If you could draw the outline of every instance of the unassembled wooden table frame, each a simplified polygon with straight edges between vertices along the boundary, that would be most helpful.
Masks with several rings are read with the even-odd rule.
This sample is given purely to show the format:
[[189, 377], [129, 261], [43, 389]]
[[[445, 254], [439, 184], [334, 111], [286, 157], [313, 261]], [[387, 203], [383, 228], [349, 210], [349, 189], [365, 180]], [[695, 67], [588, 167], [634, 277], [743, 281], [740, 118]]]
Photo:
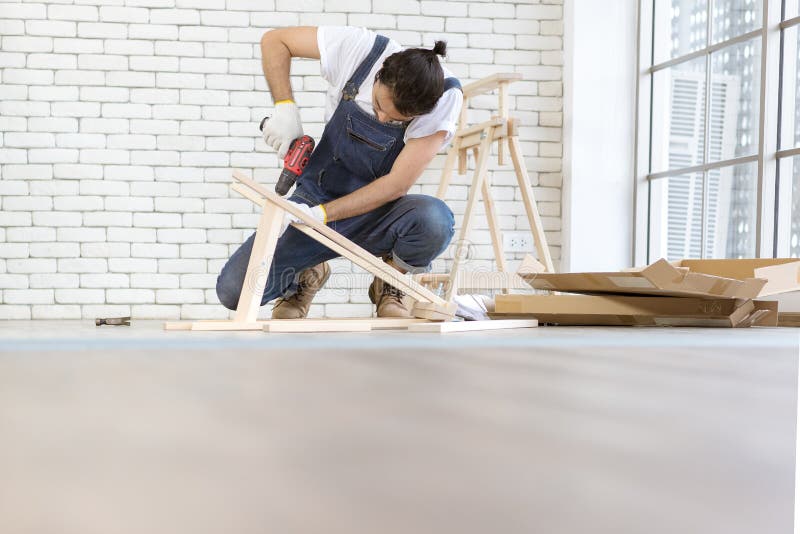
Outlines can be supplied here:
[[[530, 327], [536, 326], [536, 321], [475, 321], [469, 326], [450, 327], [449, 322], [454, 318], [457, 305], [453, 302], [442, 298], [414, 280], [408, 278], [361, 247], [305, 213], [290, 202], [239, 172], [234, 171], [232, 188], [263, 208], [236, 311], [232, 320], [207, 320], [188, 322], [168, 322], [163, 326], [168, 330], [189, 330], [200, 331], [223, 330], [261, 330], [269, 332], [354, 332], [388, 328], [406, 328], [415, 332], [424, 323], [428, 323], [423, 331], [454, 331]], [[293, 225], [299, 230], [386, 282], [406, 293], [416, 300], [413, 310], [414, 318], [364, 318], [336, 319], [257, 320], [258, 312], [284, 217], [287, 211], [302, 221]]]

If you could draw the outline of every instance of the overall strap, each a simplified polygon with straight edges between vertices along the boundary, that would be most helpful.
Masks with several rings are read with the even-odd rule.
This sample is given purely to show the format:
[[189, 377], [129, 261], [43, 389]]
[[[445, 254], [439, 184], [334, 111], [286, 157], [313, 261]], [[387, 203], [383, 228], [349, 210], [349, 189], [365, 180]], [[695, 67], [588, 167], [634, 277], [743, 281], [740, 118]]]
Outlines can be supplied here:
[[444, 79], [444, 92], [452, 88], [457, 88], [462, 91], [462, 87], [458, 79], [453, 77], [449, 77]]
[[358, 90], [375, 63], [385, 50], [390, 39], [382, 35], [377, 35], [372, 48], [368, 56], [363, 60], [354, 73], [345, 85], [343, 89], [342, 99], [346, 100], [352, 100], [356, 97]]

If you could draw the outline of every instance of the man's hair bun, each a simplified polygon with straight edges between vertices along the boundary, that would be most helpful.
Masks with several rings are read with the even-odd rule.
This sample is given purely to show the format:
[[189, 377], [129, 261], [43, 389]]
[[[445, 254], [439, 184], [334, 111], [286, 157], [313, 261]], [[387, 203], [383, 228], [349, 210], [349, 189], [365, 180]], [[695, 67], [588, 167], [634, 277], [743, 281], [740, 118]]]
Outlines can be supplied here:
[[446, 55], [446, 51], [447, 45], [446, 41], [436, 41], [433, 49], [433, 53], [440, 56], [444, 57]]

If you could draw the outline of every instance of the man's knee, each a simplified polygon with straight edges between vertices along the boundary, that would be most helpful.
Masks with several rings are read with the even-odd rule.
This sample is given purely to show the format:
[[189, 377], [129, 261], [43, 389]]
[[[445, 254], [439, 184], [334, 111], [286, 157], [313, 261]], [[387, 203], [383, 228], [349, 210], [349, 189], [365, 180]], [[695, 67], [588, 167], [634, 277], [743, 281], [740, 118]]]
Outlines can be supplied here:
[[414, 207], [415, 223], [425, 234], [431, 241], [447, 245], [450, 241], [454, 233], [454, 217], [451, 210], [444, 201], [435, 197], [424, 195], [419, 195], [414, 201]]
[[224, 269], [217, 278], [216, 289], [216, 294], [221, 304], [229, 310], [235, 310], [238, 304], [238, 300], [241, 292], [241, 285], [233, 281], [230, 276], [227, 275]]

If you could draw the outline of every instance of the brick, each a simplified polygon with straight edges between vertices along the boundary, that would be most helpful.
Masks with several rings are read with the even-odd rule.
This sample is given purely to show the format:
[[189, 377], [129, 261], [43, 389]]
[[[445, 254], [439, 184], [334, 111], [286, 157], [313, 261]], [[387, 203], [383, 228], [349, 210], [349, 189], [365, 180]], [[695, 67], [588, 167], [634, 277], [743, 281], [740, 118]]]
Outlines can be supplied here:
[[23, 164], [27, 162], [27, 151], [22, 149], [5, 149], [0, 152], [0, 164], [12, 164], [19, 163]]
[[51, 107], [53, 116], [64, 117], [99, 117], [101, 108], [99, 103], [89, 102], [54, 102]]
[[115, 241], [135, 243], [154, 243], [156, 240], [156, 229], [142, 228], [108, 227], [107, 232], [109, 241]]
[[[105, 230], [101, 228], [70, 228], [66, 227], [57, 229], [57, 241], [99, 241], [105, 239]], [[88, 214], [84, 214], [85, 217]]]
[[181, 72], [198, 73], [227, 73], [227, 61], [224, 59], [188, 58], [180, 58], [180, 66], [179, 68]]
[[191, 9], [151, 9], [149, 23], [156, 24], [196, 25], [200, 23], [200, 15], [199, 11]]
[[3, 178], [6, 180], [49, 180], [53, 178], [53, 165], [3, 165]]
[[179, 214], [163, 213], [135, 213], [133, 220], [134, 226], [140, 227], [161, 228], [166, 228], [171, 227], [176, 228], [180, 228], [181, 224], [181, 218]]
[[81, 319], [81, 310], [79, 305], [58, 305], [48, 304], [46, 305], [35, 305], [31, 306], [31, 318], [35, 320], [66, 320]]
[[155, 87], [155, 74], [151, 72], [126, 72], [108, 72], [106, 75], [106, 84], [110, 86], [133, 87]]
[[158, 39], [169, 40], [174, 40], [179, 38], [178, 26], [174, 25], [144, 24], [132, 24], [128, 26], [129, 37], [133, 39], [139, 39], [154, 40]]
[[126, 288], [130, 287], [130, 279], [129, 275], [120, 273], [105, 273], [101, 274], [80, 274], [80, 287], [87, 288]]
[[128, 34], [128, 26], [124, 24], [111, 23], [105, 22], [79, 22], [77, 32], [78, 36], [84, 38], [113, 38], [117, 39], [126, 37]]
[[180, 318], [180, 307], [173, 305], [132, 305], [132, 316], [138, 319], [179, 320]]
[[186, 244], [180, 245], [180, 256], [183, 258], [229, 258], [228, 248], [226, 245], [202, 243], [204, 244]]
[[134, 288], [169, 289], [176, 289], [180, 288], [180, 280], [178, 274], [147, 274], [143, 275], [135, 273], [130, 275], [130, 287]]
[[12, 274], [0, 274], [0, 288], [7, 289], [5, 288], [14, 289], [26, 289], [29, 285], [29, 277], [24, 275]]
[[131, 70], [142, 71], [156, 71], [177, 72], [179, 63], [178, 58], [174, 57], [160, 56], [132, 56], [130, 59], [130, 66]]
[[56, 272], [57, 268], [56, 259], [48, 258], [38, 258], [36, 259], [30, 258], [24, 259], [8, 259], [6, 263], [8, 273], [16, 274], [17, 273], [23, 274], [40, 273], [51, 273]]
[[87, 273], [104, 273], [108, 271], [108, 264], [106, 259], [98, 258], [63, 258], [58, 260], [58, 272], [65, 273], [76, 273], [80, 274]]
[[507, 33], [525, 35], [538, 34], [539, 30], [539, 22], [535, 20], [507, 20], [499, 19], [493, 21], [493, 28], [495, 33]]
[[94, 118], [84, 118], [80, 120], [80, 131], [86, 133], [123, 133], [128, 132], [130, 122], [126, 119]]
[[56, 72], [56, 77], [55, 81], [56, 85], [105, 85], [106, 81], [106, 73], [101, 71], [77, 70], [60, 70]]
[[[181, 26], [178, 39], [184, 41], [193, 41], [206, 42], [210, 41], [225, 42], [227, 41], [227, 31], [225, 28], [198, 26]], [[253, 21], [253, 24], [258, 24], [257, 22]], [[255, 14], [253, 16], [255, 19]]]
[[1, 306], [0, 307], [0, 319], [5, 320], [27, 320], [31, 319], [31, 308], [26, 305], [10, 305], [6, 304]]
[[[117, 226], [133, 226], [133, 217], [130, 212], [104, 211], [94, 211], [96, 212], [84, 213], [83, 216], [83, 226], [99, 226], [103, 227], [112, 225]], [[92, 240], [88, 239], [83, 239], [83, 241], [100, 241], [97, 239]]]
[[[250, 18], [248, 13], [243, 13], [227, 11], [201, 11], [200, 18], [202, 25], [209, 26], [242, 27], [247, 27], [250, 23]], [[294, 2], [294, 9], [298, 11], [298, 2]], [[301, 0], [300, 4], [308, 0]]]
[[53, 165], [53, 176], [56, 178], [85, 178], [89, 179], [94, 178], [102, 178], [102, 167], [98, 165], [63, 164]]
[[35, 86], [30, 88], [29, 95], [30, 100], [61, 101], [75, 101], [79, 99], [79, 91], [77, 87], [43, 86]]
[[131, 250], [131, 255], [134, 257], [161, 258], [179, 258], [179, 246], [176, 244], [154, 243], [145, 243], [147, 244], [133, 243]]
[[[179, 131], [179, 122], [168, 120], [150, 120], [134, 120], [130, 121], [130, 132], [144, 134], [177, 134]], [[154, 106], [153, 111], [154, 117], [159, 118], [159, 106]], [[199, 117], [199, 110], [197, 110], [198, 115]]]
[[206, 240], [206, 233], [204, 229], [184, 228], [178, 228], [174, 229], [159, 229], [157, 232], [159, 242], [170, 243], [204, 243]]
[[3, 38], [2, 49], [5, 52], [53, 52], [53, 39], [49, 37], [37, 37], [31, 36], [11, 37], [7, 36]]
[[149, 166], [155, 165], [160, 167], [178, 165], [180, 160], [180, 155], [178, 152], [162, 150], [154, 150], [150, 151], [142, 150], [130, 151], [132, 165]]
[[138, 273], [153, 273], [158, 272], [158, 265], [157, 260], [146, 258], [109, 258], [108, 261], [109, 272]]
[[24, 21], [20, 20], [16, 20], [0, 19], [0, 35], [23, 35], [25, 32], [25, 26]]
[[78, 58], [78, 64], [79, 68], [89, 70], [128, 70], [128, 56], [95, 54], [81, 54]]
[[560, 36], [563, 35], [563, 20], [544, 21], [540, 21], [540, 35], [556, 35]]
[[85, 305], [81, 306], [81, 314], [83, 319], [93, 319], [99, 317], [114, 317], [131, 316], [131, 307], [126, 305], [107, 305]]
[[79, 285], [79, 277], [77, 274], [43, 273], [35, 273], [30, 275], [30, 288], [49, 288], [53, 289], [60, 288], [77, 288]]
[[54, 80], [54, 75], [52, 71], [42, 70], [33, 70], [6, 68], [3, 72], [3, 82], [6, 84], [44, 85], [52, 85]]
[[106, 301], [110, 304], [130, 304], [153, 303], [155, 302], [155, 291], [151, 289], [105, 289], [106, 297]]
[[349, 25], [356, 26], [367, 27], [374, 30], [391, 29], [395, 29], [397, 25], [396, 15], [380, 14], [354, 14], [352, 13], [348, 15], [348, 21]]
[[25, 25], [26, 34], [30, 35], [34, 35], [58, 37], [77, 37], [77, 25], [75, 22], [61, 21], [52, 21], [26, 20]]
[[103, 42], [98, 40], [92, 40], [72, 38], [55, 38], [53, 41], [53, 51], [57, 53], [103, 53]]
[[[26, 117], [0, 117], [0, 131], [7, 132], [12, 132], [14, 131], [23, 132], [27, 130], [28, 121]], [[8, 88], [14, 86], [7, 86], [0, 89], [0, 90]]]
[[446, 32], [452, 32], [475, 33], [492, 33], [492, 20], [484, 18], [466, 18], [450, 17], [446, 19]]
[[81, 101], [106, 102], [125, 102], [129, 101], [131, 92], [128, 88], [118, 87], [81, 87], [79, 97]]
[[[186, 228], [231, 228], [231, 216], [227, 214], [194, 214], [188, 213], [183, 216], [183, 226]], [[166, 200], [164, 199], [156, 199], [159, 200]]]
[[21, 290], [7, 289], [3, 291], [4, 303], [7, 304], [50, 304], [54, 302], [54, 289], [27, 289]]
[[420, 14], [420, 2], [415, 0], [373, 0], [373, 13], [380, 13], [405, 14], [411, 14], [413, 15]]
[[184, 121], [181, 125], [180, 133], [183, 135], [219, 136], [226, 136], [228, 133], [228, 125], [226, 122], [218, 121]]
[[0, 243], [0, 256], [7, 259], [12, 258], [28, 258], [31, 244], [27, 243], [17, 243], [11, 242], [9, 243]]
[[56, 258], [63, 257], [72, 258], [80, 256], [80, 250], [77, 243], [30, 243], [30, 257], [49, 257]]
[[64, 5], [50, 5], [48, 8], [48, 20], [61, 20], [84, 21], [98, 21], [98, 8], [94, 6]]
[[161, 273], [207, 273], [207, 261], [204, 259], [158, 259], [159, 271]]
[[155, 198], [155, 211], [161, 212], [178, 213], [199, 212], [203, 212], [203, 202], [201, 199], [180, 197], [182, 198]]
[[139, 23], [145, 23], [149, 22], [149, 10], [142, 8], [138, 8], [111, 6], [101, 6], [99, 12], [99, 18], [104, 22]]
[[45, 102], [8, 101], [0, 102], [0, 114], [8, 116], [27, 116], [25, 117], [37, 116], [42, 117], [50, 115], [50, 104]]
[[131, 245], [128, 243], [115, 243], [102, 242], [98, 243], [82, 243], [80, 246], [80, 255], [87, 258], [92, 257], [113, 257], [117, 258], [122, 257], [130, 257], [130, 249]]
[[37, 212], [33, 213], [33, 224], [37, 226], [68, 227], [79, 227], [82, 223], [82, 217], [80, 213], [74, 212], [55, 212], [48, 211], [44, 212]]
[[81, 149], [80, 154], [80, 163], [89, 164], [122, 164], [124, 165], [130, 163], [130, 154], [127, 150], [111, 149]]
[[517, 43], [517, 48], [535, 50], [558, 50], [562, 49], [562, 41], [561, 37], [555, 36], [527, 35], [518, 35], [516, 39]]
[[551, 5], [518, 5], [516, 14], [517, 18], [525, 18], [541, 20], [562, 20], [562, 10], [561, 6]]
[[6, 147], [36, 148], [55, 147], [55, 138], [53, 134], [41, 133], [4, 133], [4, 143]]
[[21, 19], [43, 19], [47, 18], [46, 6], [42, 4], [31, 4], [13, 3], [12, 7], [0, 10], [0, 18], [4, 19], [8, 18]]
[[154, 43], [151, 41], [130, 39], [126, 40], [110, 39], [104, 40], [105, 53], [109, 54], [124, 55], [152, 55], [154, 52]]
[[56, 148], [54, 149], [34, 149], [28, 150], [28, 162], [33, 163], [78, 163], [78, 150], [70, 149], [64, 149]]

